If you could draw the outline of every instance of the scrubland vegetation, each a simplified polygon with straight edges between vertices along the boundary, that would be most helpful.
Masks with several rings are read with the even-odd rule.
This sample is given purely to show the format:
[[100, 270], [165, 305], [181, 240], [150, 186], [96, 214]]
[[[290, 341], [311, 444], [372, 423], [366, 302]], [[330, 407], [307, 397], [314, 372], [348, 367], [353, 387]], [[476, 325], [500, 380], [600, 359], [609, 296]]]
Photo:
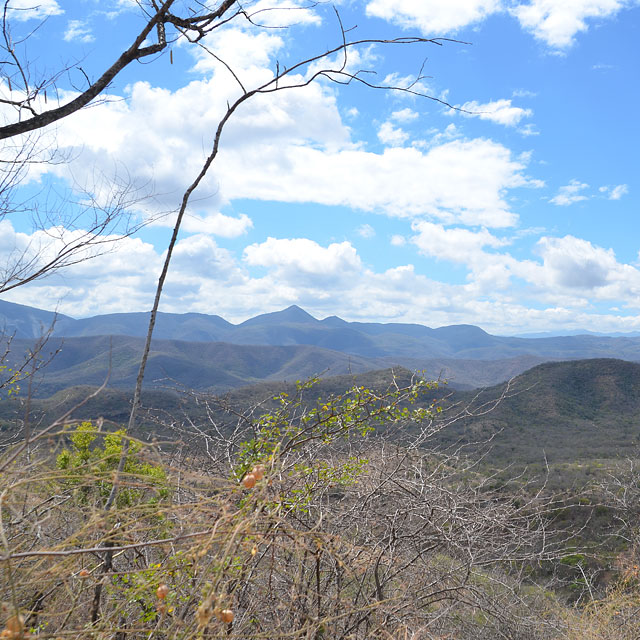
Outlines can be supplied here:
[[[30, 242], [0, 269], [0, 292], [6, 292], [96, 256], [108, 245], [171, 213], [173, 221], [147, 327], [134, 333], [146, 341], [99, 339], [106, 346], [86, 362], [67, 350], [57, 362], [71, 383], [96, 384], [113, 368], [135, 395], [122, 420], [107, 420], [101, 412], [78, 419], [81, 407], [47, 409], [47, 420], [31, 421], [32, 390], [27, 389], [23, 418], [0, 423], [0, 638], [56, 638], [108, 640], [219, 638], [286, 640], [436, 639], [441, 640], [637, 640], [640, 636], [639, 477], [633, 463], [590, 460], [586, 467], [566, 457], [536, 461], [533, 469], [511, 449], [489, 457], [497, 433], [506, 426], [523, 430], [522, 447], [540, 446], [539, 432], [526, 432], [527, 406], [519, 403], [468, 433], [456, 431], [466, 408], [440, 411], [442, 398], [426, 381], [391, 379], [383, 389], [357, 385], [318, 396], [311, 383], [271, 395], [269, 402], [238, 407], [210, 397], [192, 396], [198, 411], [172, 412], [156, 406], [153, 432], [139, 418], [145, 368], [179, 362], [188, 383], [203, 377], [192, 366], [197, 357], [208, 363], [202, 345], [167, 344], [161, 361], [149, 356], [162, 293], [184, 216], [192, 216], [193, 197], [216, 161], [226, 124], [245, 103], [279, 92], [303, 90], [315, 81], [372, 88], [428, 99], [448, 108], [459, 109], [421, 88], [423, 66], [408, 86], [395, 71], [379, 86], [350, 64], [373, 47], [441, 46], [444, 40], [418, 36], [353, 36], [337, 14], [335, 43], [287, 62], [273, 58], [272, 71], [244, 87], [233, 67], [204, 45], [200, 48], [225, 67], [238, 85], [209, 126], [210, 134], [174, 205], [140, 221], [131, 215], [159, 195], [126, 180], [126, 167], [91, 184], [70, 186], [69, 196], [35, 208], [18, 193], [32, 164], [53, 165], [70, 161], [52, 138], [37, 135], [103, 96], [121, 71], [166, 51], [173, 64], [173, 42], [196, 45], [217, 29], [233, 23], [263, 29], [238, 2], [225, 0], [210, 10], [203, 2], [140, 3], [142, 28], [93, 82], [77, 62], [52, 73], [31, 64], [28, 47], [38, 28], [22, 37], [17, 53], [4, 9], [4, 47], [12, 62], [6, 80], [14, 119], [0, 126], [0, 138], [10, 142], [0, 185], [0, 219], [31, 213], [32, 227], [60, 240], [44, 261]], [[498, 339], [470, 326], [423, 331], [439, 357], [494, 357], [497, 344], [503, 357], [575, 357], [580, 339], [546, 341], [541, 352], [520, 351], [521, 339]], [[251, 367], [259, 346], [234, 350], [210, 367], [208, 387], [231, 388], [240, 380], [257, 379]], [[0, 391], [15, 395], [19, 383], [39, 367], [35, 361], [54, 326], [14, 371], [0, 367]], [[81, 72], [85, 82], [71, 101], [46, 101], [71, 70]], [[386, 342], [361, 334], [361, 357], [392, 355], [400, 341], [396, 335]], [[587, 423], [593, 414], [571, 396], [574, 387], [562, 387], [563, 408]], [[324, 326], [312, 344], [354, 344], [354, 332], [343, 334]], [[290, 359], [262, 350], [274, 376], [287, 369]], [[590, 355], [612, 355], [608, 339], [588, 339]], [[481, 400], [472, 410], [483, 417], [498, 404]], [[302, 345], [317, 371], [321, 352]], [[622, 444], [637, 440], [630, 417]], [[404, 355], [412, 360], [418, 342], [404, 342]], [[11, 350], [10, 334], [2, 343], [1, 366]], [[631, 340], [622, 353], [635, 357], [640, 347]], [[582, 399], [592, 376], [577, 378]], [[492, 365], [480, 364], [475, 375], [485, 379]], [[350, 372], [353, 354], [340, 358]]]
[[76, 638], [394, 638], [632, 639], [640, 634], [638, 572], [638, 478], [634, 468], [602, 469], [589, 487], [548, 488], [544, 471], [534, 479], [489, 472], [481, 449], [445, 444], [438, 437], [453, 419], [435, 403], [432, 385], [417, 379], [376, 391], [358, 385], [343, 393], [319, 399], [311, 383], [298, 385], [295, 393], [275, 395], [267, 407], [255, 406], [241, 412], [203, 398], [198, 421], [165, 415], [157, 433], [173, 434], [162, 441], [130, 438], [105, 421], [75, 423], [67, 418], [7, 437], [2, 448], [0, 486], [2, 565], [3, 637]]

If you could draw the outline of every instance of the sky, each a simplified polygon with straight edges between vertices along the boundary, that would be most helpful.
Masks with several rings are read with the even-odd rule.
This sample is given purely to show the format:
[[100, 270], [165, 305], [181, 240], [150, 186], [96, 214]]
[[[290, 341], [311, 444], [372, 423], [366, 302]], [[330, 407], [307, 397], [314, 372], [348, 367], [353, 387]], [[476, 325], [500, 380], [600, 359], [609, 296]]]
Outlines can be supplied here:
[[[584, 330], [608, 333], [640, 331], [640, 127], [637, 113], [640, 96], [640, 1], [632, 0], [354, 0], [313, 4], [299, 0], [259, 0], [243, 3], [250, 21], [241, 15], [207, 35], [198, 47], [171, 31], [165, 51], [121, 72], [99, 101], [43, 131], [37, 139], [37, 154], [55, 153], [56, 162], [30, 164], [0, 222], [0, 261], [5, 265], [18, 250], [32, 251], [42, 261], [63, 238], [70, 238], [119, 198], [128, 221], [143, 225], [132, 235], [108, 246], [108, 252], [1, 295], [3, 299], [79, 317], [149, 309], [182, 193], [199, 172], [228, 103], [272, 78], [275, 72], [339, 46], [344, 28], [349, 41], [417, 37], [438, 41], [350, 47], [345, 70], [372, 85], [333, 82], [329, 78], [248, 99], [231, 117], [222, 133], [219, 154], [188, 208], [160, 308], [165, 312], [218, 314], [233, 323], [296, 304], [318, 318], [335, 315], [351, 321], [410, 322], [432, 326], [471, 323], [497, 335]], [[134, 0], [10, 0], [7, 15], [16, 53], [27, 65], [32, 82], [49, 80], [46, 109], [68, 101], [113, 63], [143, 28], [144, 11]], [[316, 70], [339, 67], [343, 60], [338, 53], [298, 68], [286, 82], [304, 84]], [[10, 89], [4, 67], [0, 72], [0, 99], [21, 92], [16, 76]], [[7, 122], [16, 120], [15, 109], [0, 103], [0, 116]], [[49, 212], [39, 229], [33, 227], [33, 212]], [[177, 12], [188, 12], [189, 0], [177, 0]], [[20, 141], [11, 140], [1, 153], [10, 153]]]

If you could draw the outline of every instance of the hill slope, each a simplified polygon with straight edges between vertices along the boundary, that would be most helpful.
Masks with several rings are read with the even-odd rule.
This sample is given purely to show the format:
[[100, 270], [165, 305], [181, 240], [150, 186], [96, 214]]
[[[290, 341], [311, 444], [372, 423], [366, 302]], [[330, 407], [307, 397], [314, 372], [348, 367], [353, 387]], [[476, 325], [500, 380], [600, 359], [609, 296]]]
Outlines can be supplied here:
[[[504, 400], [492, 411], [486, 415], [464, 419], [455, 425], [445, 436], [450, 442], [458, 438], [468, 442], [486, 439], [493, 435], [491, 459], [500, 463], [541, 463], [545, 457], [551, 463], [564, 460], [593, 459], [632, 455], [640, 443], [640, 364], [612, 359], [592, 359], [575, 361], [547, 363], [534, 367], [514, 379]], [[458, 392], [454, 398], [462, 406], [470, 403], [477, 408], [484, 401], [499, 397], [507, 389], [504, 384], [483, 390], [477, 400], [471, 392]]]
[[[540, 468], [548, 461], [555, 473], [561, 464], [593, 464], [601, 460], [622, 459], [636, 454], [640, 440], [640, 364], [610, 359], [588, 360], [548, 363], [530, 369], [512, 381], [507, 396], [489, 414], [457, 420], [428, 442], [427, 446], [458, 446], [467, 442], [468, 450], [477, 449], [473, 443], [491, 442], [482, 448], [491, 448], [484, 462], [498, 467], [527, 465]], [[206, 428], [206, 410], [188, 394], [180, 395], [169, 391], [149, 390], [143, 395], [143, 404], [164, 416], [172, 416], [179, 421], [183, 412]], [[315, 397], [341, 393], [355, 384], [382, 390], [390, 382], [392, 373], [388, 370], [323, 378], [308, 396], [313, 403]], [[126, 421], [130, 404], [131, 391], [109, 389], [80, 409], [75, 418], [94, 418], [101, 416], [119, 423]], [[239, 411], [266, 401], [267, 409], [274, 406], [273, 397], [282, 390], [295, 395], [295, 384], [269, 381], [225, 393], [225, 403]], [[35, 417], [53, 418], [85, 398], [91, 390], [87, 387], [75, 387], [57, 393], [50, 398], [31, 400]], [[467, 406], [475, 407], [501, 396], [506, 385], [498, 385], [480, 392], [455, 391], [443, 404], [445, 410], [441, 419], [447, 422]], [[24, 416], [23, 398], [0, 402], [0, 423], [9, 427]], [[395, 368], [394, 374], [401, 385], [409, 380], [411, 372]], [[428, 396], [447, 395], [452, 391], [445, 387]], [[215, 415], [220, 427], [226, 422], [223, 414]], [[157, 429], [147, 417], [146, 429]]]
[[[369, 371], [390, 367], [403, 366], [409, 369], [423, 371], [427, 378], [450, 380], [451, 386], [457, 388], [472, 388], [494, 384], [511, 377], [540, 362], [539, 358], [528, 356], [492, 361], [393, 357], [369, 358], [308, 345], [275, 346], [255, 345], [239, 345], [217, 342], [200, 343], [170, 340], [153, 340], [144, 386], [149, 389], [170, 386], [221, 392], [241, 387], [265, 380], [294, 381], [317, 375], [328, 376]], [[34, 393], [41, 397], [78, 384], [100, 386], [108, 376], [110, 388], [133, 389], [143, 346], [144, 338], [123, 336], [98, 336], [73, 338], [50, 338], [44, 350], [43, 357], [55, 354], [50, 363], [38, 373]], [[11, 344], [11, 364], [18, 365], [34, 341], [14, 339]]]

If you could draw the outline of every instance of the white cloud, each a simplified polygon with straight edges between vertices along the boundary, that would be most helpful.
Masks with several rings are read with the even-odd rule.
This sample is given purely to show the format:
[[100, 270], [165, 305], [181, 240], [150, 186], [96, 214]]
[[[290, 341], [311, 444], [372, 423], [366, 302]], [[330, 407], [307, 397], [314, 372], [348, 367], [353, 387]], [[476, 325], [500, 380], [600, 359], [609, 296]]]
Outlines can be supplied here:
[[182, 239], [176, 246], [172, 260], [172, 278], [175, 283], [180, 283], [185, 286], [191, 284], [198, 288], [202, 278], [209, 279], [218, 278], [225, 281], [232, 279], [237, 267], [231, 253], [227, 250], [219, 247], [209, 235], [197, 234]]
[[296, 145], [265, 146], [252, 145], [253, 152], [271, 160], [257, 165], [249, 154], [233, 149], [225, 151], [222, 163], [225, 174], [220, 181], [229, 198], [248, 198], [294, 202], [316, 202], [321, 204], [350, 206], [365, 211], [375, 211], [398, 217], [433, 217], [449, 223], [502, 227], [515, 225], [517, 217], [510, 209], [505, 199], [508, 189], [525, 186], [536, 186], [523, 175], [524, 166], [520, 160], [515, 160], [508, 149], [490, 140], [478, 139], [466, 141], [454, 141], [422, 151], [414, 148], [388, 148], [380, 155], [356, 149], [345, 149], [333, 153]]
[[531, 124], [527, 124], [518, 129], [518, 133], [526, 137], [531, 136], [536, 136], [540, 133], [535, 127], [535, 125]]
[[559, 49], [567, 48], [573, 44], [576, 34], [587, 30], [591, 21], [612, 17], [624, 8], [633, 4], [627, 0], [532, 0], [527, 4], [519, 4], [510, 10], [518, 19], [522, 27], [532, 32], [536, 38], [542, 40], [552, 47]]
[[512, 106], [510, 99], [501, 99], [482, 104], [475, 101], [469, 101], [460, 106], [461, 111], [452, 110], [448, 113], [453, 114], [459, 113], [466, 117], [476, 117], [506, 126], [516, 126], [524, 117], [529, 117], [533, 114], [533, 110]]
[[618, 262], [613, 251], [596, 246], [586, 240], [571, 236], [539, 238], [535, 250], [542, 262], [530, 259], [520, 260], [500, 250], [511, 242], [495, 236], [484, 229], [477, 231], [461, 228], [446, 228], [441, 225], [420, 221], [412, 225], [416, 235], [410, 238], [423, 254], [465, 266], [467, 270], [467, 292], [471, 298], [488, 297], [494, 299], [502, 294], [510, 296], [519, 288], [513, 283], [514, 278], [527, 283], [527, 294], [530, 299], [549, 303], [583, 307], [596, 300], [625, 300], [630, 306], [637, 307], [640, 291], [640, 272], [636, 267]]
[[405, 28], [417, 28], [427, 35], [445, 35], [479, 21], [500, 10], [501, 6], [501, 0], [449, 0], [445, 2], [438, 0], [371, 0], [365, 8], [368, 15], [384, 19]]
[[567, 185], [560, 187], [558, 194], [549, 201], [560, 206], [567, 206], [577, 202], [587, 200], [588, 197], [580, 193], [589, 187], [589, 185], [574, 179]]
[[24, 21], [34, 19], [42, 20], [49, 16], [59, 15], [65, 13], [56, 0], [10, 0], [7, 4], [7, 17], [11, 20]]
[[409, 108], [404, 108], [400, 110], [394, 111], [391, 115], [391, 119], [400, 122], [410, 122], [415, 120], [420, 116], [417, 112]]
[[381, 125], [377, 133], [378, 139], [384, 144], [390, 146], [402, 146], [409, 138], [409, 134], [400, 128], [394, 126], [391, 122], [387, 121]]
[[395, 88], [401, 90], [406, 90], [413, 93], [397, 94], [400, 95], [410, 96], [414, 93], [425, 95], [431, 95], [431, 89], [424, 83], [423, 79], [419, 79], [414, 76], [407, 75], [403, 76], [395, 72], [385, 76], [381, 86]]
[[[57, 131], [57, 146], [71, 157], [71, 164], [47, 168], [64, 177], [69, 168], [78, 184], [90, 183], [96, 170], [108, 176], [124, 167], [134, 183], [147, 186], [158, 195], [139, 206], [149, 213], [176, 209], [184, 189], [199, 172], [214, 131], [226, 108], [226, 98], [238, 90], [235, 81], [225, 70], [215, 69], [206, 79], [195, 80], [175, 91], [154, 87], [142, 81], [130, 86], [127, 101], [113, 95], [108, 102], [77, 113], [62, 122]], [[334, 94], [317, 83], [304, 88], [257, 97], [236, 112], [223, 133], [222, 144], [224, 149], [236, 149], [255, 165], [254, 170], [265, 165], [268, 180], [274, 163], [282, 159], [278, 155], [262, 157], [260, 145], [311, 144], [320, 149], [344, 148], [349, 146], [349, 130], [342, 124]], [[229, 199], [221, 192], [221, 180], [215, 169], [221, 165], [217, 161], [213, 169], [203, 182], [193, 206], [195, 214], [204, 219], [219, 212], [220, 206]], [[255, 73], [263, 80], [264, 70], [252, 70], [247, 60], [249, 78]], [[253, 178], [260, 182], [259, 172]], [[216, 217], [217, 225], [224, 220]]]
[[403, 236], [399, 234], [395, 234], [391, 237], [390, 241], [391, 245], [396, 247], [403, 246], [406, 244], [406, 238]]
[[[60, 311], [72, 315], [87, 315], [100, 313], [119, 305], [122, 311], [133, 308], [145, 308], [152, 302], [153, 280], [157, 278], [162, 262], [152, 246], [136, 238], [125, 238], [114, 244], [106, 245], [107, 254], [94, 257], [98, 252], [95, 247], [75, 254], [75, 258], [92, 258], [69, 266], [31, 285], [19, 287], [5, 295], [6, 299], [42, 308], [54, 309], [60, 304]], [[0, 246], [0, 264], [9, 266], [21, 252], [34, 257], [34, 264], [45, 264], [68, 243], [81, 236], [81, 231], [68, 232], [56, 226], [29, 234], [15, 231], [8, 219], [0, 222], [2, 242]]]
[[368, 15], [380, 18], [408, 29], [420, 29], [426, 36], [443, 36], [484, 20], [491, 15], [506, 10], [516, 17], [522, 27], [554, 49], [564, 49], [572, 45], [577, 34], [588, 30], [590, 23], [615, 16], [620, 10], [635, 5], [635, 0], [531, 0], [527, 2], [520, 2], [501, 0], [450, 0], [443, 2], [436, 0], [369, 0], [366, 9]]
[[245, 214], [241, 214], [237, 217], [228, 216], [218, 212], [205, 216], [200, 216], [193, 214], [185, 215], [182, 227], [187, 233], [201, 233], [213, 235], [226, 238], [234, 238], [245, 234], [249, 229], [253, 227], [253, 221]]
[[543, 237], [538, 243], [538, 250], [543, 259], [545, 269], [549, 280], [549, 284], [569, 288], [593, 289], [607, 284], [609, 274], [616, 266], [615, 256], [612, 250], [607, 250], [593, 246], [590, 242], [570, 236], [562, 238], [555, 238]]
[[[338, 205], [405, 218], [422, 217], [451, 224], [481, 225], [490, 228], [516, 225], [517, 219], [507, 201], [510, 189], [536, 185], [524, 175], [526, 159], [515, 158], [508, 148], [488, 139], [433, 141], [425, 151], [415, 148], [390, 148], [375, 154], [351, 142], [351, 130], [342, 122], [333, 88], [315, 84], [297, 91], [284, 91], [247, 102], [234, 114], [222, 136], [220, 154], [197, 192], [185, 224], [185, 231], [235, 237], [245, 232], [252, 222], [245, 216], [233, 217], [220, 215], [221, 206], [237, 198]], [[219, 119], [226, 108], [226, 98], [238, 89], [228, 71], [216, 67], [206, 70], [206, 76], [174, 91], [139, 82], [131, 86], [124, 100], [119, 96], [62, 121], [56, 131], [59, 149], [69, 153], [74, 181], [90, 185], [96, 171], [108, 176], [124, 167], [135, 185], [147, 185], [155, 197], [138, 205], [146, 215], [175, 210], [186, 186], [198, 172]], [[249, 39], [241, 33], [243, 48], [220, 37], [221, 51], [236, 54], [244, 78], [263, 80], [267, 72], [260, 66], [282, 46], [272, 36]], [[413, 118], [411, 110], [399, 109], [397, 118]], [[48, 168], [65, 177], [63, 165]], [[446, 137], [457, 135], [454, 126], [449, 126]], [[173, 217], [167, 216], [162, 224], [171, 225]]]
[[560, 238], [542, 237], [536, 246], [543, 260], [545, 286], [551, 289], [555, 287], [568, 289], [587, 290], [592, 299], [612, 299], [627, 300], [637, 298], [640, 293], [640, 271], [633, 266], [619, 263], [612, 249], [605, 249], [594, 245], [588, 241], [572, 236]]
[[415, 146], [426, 148], [437, 146], [445, 142], [449, 142], [449, 141], [462, 138], [462, 134], [458, 129], [455, 124], [451, 123], [442, 132], [436, 129], [430, 130], [428, 133], [432, 136], [429, 140]]
[[[197, 193], [193, 214], [205, 219], [218, 213], [222, 205], [236, 198], [244, 198], [342, 205], [404, 217], [428, 215], [444, 221], [495, 227], [514, 225], [517, 218], [505, 200], [509, 189], [524, 186], [538, 186], [523, 174], [526, 160], [514, 158], [506, 147], [487, 139], [456, 140], [432, 145], [425, 151], [413, 148], [389, 148], [379, 155], [360, 149], [350, 141], [350, 133], [341, 120], [334, 95], [319, 85], [262, 97], [239, 108], [223, 133], [220, 154]], [[71, 168], [78, 183], [90, 183], [96, 170], [108, 176], [123, 165], [136, 184], [146, 185], [157, 194], [153, 201], [141, 203], [140, 208], [151, 212], [175, 210], [185, 187], [199, 171], [203, 158], [203, 141], [210, 140], [225, 104], [225, 87], [233, 86], [233, 80], [216, 72], [212, 78], [197, 80], [174, 92], [141, 82], [131, 86], [128, 101], [116, 100], [77, 113], [58, 127], [58, 146], [72, 155]], [[64, 165], [48, 168], [63, 175]], [[182, 115], [189, 112], [188, 123]]]
[[374, 228], [369, 224], [365, 223], [358, 227], [357, 231], [358, 235], [364, 238], [371, 238], [375, 236], [376, 232]]
[[86, 24], [86, 23], [80, 20], [70, 20], [67, 25], [67, 29], [64, 34], [64, 41], [71, 42], [75, 41], [85, 43], [93, 42], [95, 38], [90, 28]]
[[418, 233], [410, 239], [423, 254], [442, 260], [464, 265], [468, 268], [469, 293], [471, 297], [493, 294], [500, 290], [507, 290], [511, 285], [511, 278], [518, 263], [511, 256], [497, 252], [486, 252], [486, 248], [498, 249], [508, 244], [508, 240], [498, 238], [485, 229], [474, 231], [463, 228], [446, 228], [442, 225], [421, 221], [413, 224], [413, 230]]
[[412, 242], [417, 245], [422, 253], [438, 258], [461, 263], [470, 264], [476, 261], [479, 256], [485, 257], [484, 248], [489, 247], [495, 248], [504, 246], [507, 242], [493, 235], [485, 229], [474, 231], [464, 228], [446, 228], [442, 225], [424, 221], [419, 221], [412, 224], [412, 229], [418, 233], [412, 238]]
[[306, 238], [280, 239], [269, 237], [265, 242], [253, 244], [244, 249], [244, 260], [248, 265], [272, 268], [278, 277], [284, 280], [292, 280], [299, 284], [312, 283], [317, 286], [327, 286], [338, 281], [349, 281], [352, 274], [361, 271], [362, 265], [355, 249], [349, 242], [333, 243], [325, 248], [314, 241]]
[[[597, 330], [639, 330], [640, 271], [632, 266], [617, 262], [614, 252], [573, 236], [541, 238], [537, 246], [539, 260], [518, 260], [500, 251], [508, 242], [484, 230], [474, 231], [422, 222], [414, 224], [414, 241], [427, 255], [468, 265], [469, 276], [465, 284], [448, 284], [435, 281], [416, 271], [412, 264], [405, 264], [377, 273], [366, 267], [349, 241], [323, 246], [308, 238], [273, 238], [245, 247], [243, 265], [207, 235], [198, 234], [178, 240], [161, 307], [164, 311], [216, 313], [234, 322], [264, 312], [297, 303], [317, 317], [336, 314], [347, 319], [414, 322], [428, 321], [431, 326], [470, 322], [498, 332], [588, 326]], [[128, 238], [121, 241], [111, 253], [71, 267], [61, 273], [27, 287], [19, 288], [2, 297], [11, 301], [59, 311], [76, 317], [150, 307], [163, 254], [141, 239]], [[7, 221], [3, 221], [0, 236], [0, 259], [13, 247], [37, 242], [39, 236], [16, 233]], [[624, 311], [595, 313], [591, 304], [599, 300], [615, 300]], [[513, 278], [526, 288], [526, 305], [514, 293]], [[53, 242], [46, 233], [41, 238]]]
[[[284, 39], [275, 33], [265, 32], [251, 33], [238, 28], [215, 29], [210, 35], [205, 38], [203, 44], [238, 73], [242, 80], [245, 73], [251, 72], [251, 78], [255, 75], [257, 69], [263, 69], [270, 61], [272, 56], [284, 46]], [[188, 52], [196, 57], [196, 62], [193, 70], [199, 73], [206, 74], [217, 71], [223, 76], [228, 72], [221, 63], [208, 53], [206, 49], [189, 47]]]
[[623, 195], [626, 195], [629, 191], [628, 185], [623, 184], [613, 187], [607, 186], [603, 186], [599, 188], [599, 192], [606, 194], [609, 200], [617, 200], [621, 199]]
[[[107, 246], [107, 253], [68, 267], [28, 286], [19, 287], [2, 296], [8, 300], [47, 309], [57, 309], [62, 313], [77, 317], [113, 312], [123, 312], [151, 307], [158, 276], [165, 256], [156, 250], [153, 245], [138, 238], [128, 237]], [[223, 298], [224, 287], [228, 291], [244, 279], [242, 270], [228, 251], [217, 246], [212, 237], [196, 234], [179, 240], [175, 248], [174, 255], [165, 290], [168, 303], [175, 311], [183, 311], [195, 305], [204, 288], [216, 282], [218, 298]], [[16, 232], [7, 220], [0, 222], [0, 260], [3, 265], [18, 250], [27, 248], [43, 262], [62, 246], [61, 230], [53, 228], [31, 234]], [[78, 231], [63, 236], [67, 240], [82, 233]]]

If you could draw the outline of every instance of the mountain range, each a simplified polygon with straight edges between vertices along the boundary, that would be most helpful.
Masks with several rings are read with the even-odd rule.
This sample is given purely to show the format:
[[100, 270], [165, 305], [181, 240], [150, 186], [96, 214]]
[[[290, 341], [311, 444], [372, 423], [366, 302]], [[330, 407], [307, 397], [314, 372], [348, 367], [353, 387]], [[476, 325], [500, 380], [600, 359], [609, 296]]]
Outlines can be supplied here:
[[[454, 387], [472, 388], [496, 384], [545, 361], [592, 358], [615, 358], [640, 362], [640, 336], [575, 335], [534, 338], [494, 336], [473, 325], [456, 325], [434, 328], [417, 324], [348, 322], [335, 316], [318, 320], [296, 305], [278, 312], [263, 314], [238, 324], [233, 324], [216, 315], [158, 313], [147, 377], [149, 387], [173, 384], [219, 392], [264, 380], [295, 380], [317, 374], [336, 375], [399, 366], [422, 371], [429, 377], [450, 379]], [[109, 314], [80, 319], [0, 300], [0, 329], [6, 337], [12, 336], [11, 359], [17, 364], [37, 338], [52, 329], [45, 353], [58, 353], [44, 370], [37, 392], [42, 396], [76, 384], [101, 384], [109, 374], [109, 386], [127, 389], [133, 385], [149, 317], [148, 313]]]

